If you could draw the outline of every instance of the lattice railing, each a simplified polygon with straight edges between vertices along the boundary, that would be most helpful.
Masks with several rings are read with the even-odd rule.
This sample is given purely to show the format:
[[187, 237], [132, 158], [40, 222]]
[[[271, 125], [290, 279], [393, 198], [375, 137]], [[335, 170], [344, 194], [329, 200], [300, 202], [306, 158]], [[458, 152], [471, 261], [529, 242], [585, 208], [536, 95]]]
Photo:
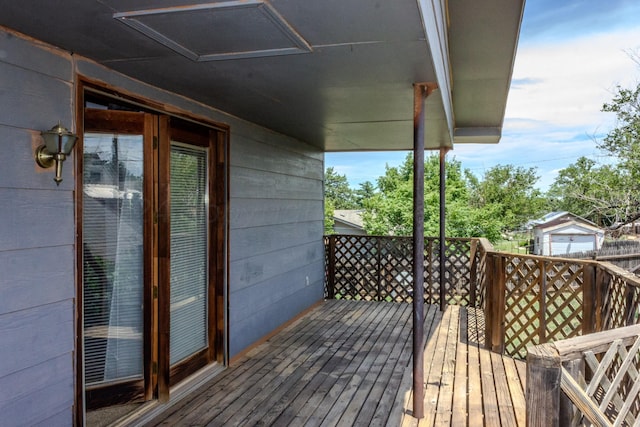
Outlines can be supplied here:
[[527, 347], [637, 323], [640, 304], [640, 281], [633, 275], [614, 266], [592, 261], [497, 253], [489, 253], [487, 271], [487, 307], [485, 311], [488, 343], [491, 349], [518, 358], [526, 357]]
[[632, 426], [640, 424], [640, 324], [583, 336], [542, 345], [531, 348], [527, 360], [528, 367], [527, 378], [527, 414], [529, 426], [557, 425], [564, 426], [600, 425], [607, 426]]
[[[411, 302], [413, 298], [413, 243], [411, 237], [339, 235], [325, 236], [326, 259], [326, 275], [325, 297], [334, 298], [402, 302]], [[484, 286], [479, 290], [476, 285], [479, 274], [479, 261], [483, 253], [477, 240], [467, 239], [447, 239], [445, 249], [445, 269], [444, 284], [447, 303], [465, 305], [484, 301]], [[424, 299], [426, 303], [440, 304], [440, 261], [439, 238], [425, 238], [424, 267]]]

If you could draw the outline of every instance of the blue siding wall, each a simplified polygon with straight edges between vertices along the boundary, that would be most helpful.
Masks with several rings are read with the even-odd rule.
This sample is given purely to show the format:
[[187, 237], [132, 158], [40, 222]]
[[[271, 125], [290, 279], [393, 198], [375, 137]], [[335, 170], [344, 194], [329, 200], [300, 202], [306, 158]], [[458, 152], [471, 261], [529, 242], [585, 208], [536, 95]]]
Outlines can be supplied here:
[[33, 152], [40, 142], [39, 133], [60, 121], [74, 130], [74, 72], [141, 96], [230, 126], [230, 223], [228, 252], [229, 352], [232, 357], [323, 297], [323, 154], [318, 149], [185, 98], [128, 78], [104, 67], [0, 28], [0, 142], [3, 149], [3, 162], [0, 168], [0, 416], [10, 425], [71, 425], [74, 394], [74, 352], [75, 244], [73, 155], [64, 165], [63, 183], [56, 188], [51, 170], [42, 170], [33, 161]]
[[40, 142], [39, 131], [51, 128], [59, 121], [68, 127], [72, 126], [73, 108], [71, 101], [73, 93], [71, 56], [5, 32], [0, 33], [0, 142], [4, 154], [0, 173], [0, 425], [70, 425], [72, 421], [72, 408], [74, 397], [74, 270], [74, 208], [72, 160], [65, 163], [63, 184], [56, 188], [51, 170], [40, 169], [33, 160], [34, 149]]

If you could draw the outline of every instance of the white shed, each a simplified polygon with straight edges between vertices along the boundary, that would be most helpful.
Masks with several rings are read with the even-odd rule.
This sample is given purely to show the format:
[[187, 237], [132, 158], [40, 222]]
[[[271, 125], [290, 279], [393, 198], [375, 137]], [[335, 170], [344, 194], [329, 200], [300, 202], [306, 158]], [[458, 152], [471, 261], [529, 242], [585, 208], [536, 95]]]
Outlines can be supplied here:
[[571, 253], [597, 250], [601, 248], [604, 240], [604, 230], [598, 227], [592, 222], [573, 214], [566, 212], [562, 212], [546, 217], [547, 221], [536, 224], [533, 229], [534, 239], [534, 254], [547, 256], [552, 255], [563, 255]]

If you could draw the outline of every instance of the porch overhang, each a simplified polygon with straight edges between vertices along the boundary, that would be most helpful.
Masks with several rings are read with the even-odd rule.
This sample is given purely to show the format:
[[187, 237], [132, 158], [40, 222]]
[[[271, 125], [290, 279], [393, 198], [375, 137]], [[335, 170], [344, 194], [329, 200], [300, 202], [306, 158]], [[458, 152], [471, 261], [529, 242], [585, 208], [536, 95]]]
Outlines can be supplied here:
[[147, 0], [71, 0], [55, 2], [1, 0], [0, 25], [78, 54], [136, 79], [176, 93], [311, 144], [326, 151], [410, 150], [413, 143], [413, 82], [434, 82], [440, 90], [426, 102], [425, 149], [451, 148], [454, 143], [496, 143], [500, 137], [523, 9], [525, 0], [398, 0], [391, 2], [370, 1], [254, 0], [233, 1], [169, 0], [160, 3]]

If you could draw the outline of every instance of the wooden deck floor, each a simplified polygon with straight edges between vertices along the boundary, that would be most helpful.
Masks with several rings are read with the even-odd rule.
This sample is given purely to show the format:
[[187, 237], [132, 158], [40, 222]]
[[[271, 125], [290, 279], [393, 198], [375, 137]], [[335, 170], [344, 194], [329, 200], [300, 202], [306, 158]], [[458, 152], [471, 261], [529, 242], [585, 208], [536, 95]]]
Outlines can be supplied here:
[[207, 426], [430, 426], [435, 425], [468, 426], [525, 426], [524, 384], [525, 364], [481, 349], [482, 336], [477, 333], [479, 320], [474, 310], [451, 306], [443, 314], [434, 306], [425, 306], [425, 418], [419, 421], [411, 416], [411, 304], [400, 304], [333, 300], [325, 302], [269, 340], [251, 351], [241, 360], [183, 399], [173, 404], [145, 425]]

